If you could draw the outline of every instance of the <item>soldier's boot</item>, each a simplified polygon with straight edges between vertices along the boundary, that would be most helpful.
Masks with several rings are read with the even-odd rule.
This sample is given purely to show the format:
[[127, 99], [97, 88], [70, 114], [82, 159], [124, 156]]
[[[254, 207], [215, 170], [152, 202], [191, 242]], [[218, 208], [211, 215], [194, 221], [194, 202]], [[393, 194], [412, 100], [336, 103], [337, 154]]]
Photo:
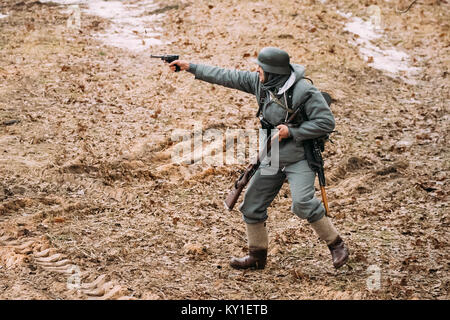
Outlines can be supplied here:
[[338, 236], [335, 241], [328, 245], [328, 247], [331, 253], [334, 267], [337, 269], [344, 265], [348, 260], [349, 256], [349, 251], [343, 240], [342, 240], [340, 236]]
[[348, 261], [349, 255], [349, 251], [347, 247], [328, 217], [324, 216], [323, 218], [315, 222], [311, 223], [312, 228], [313, 228], [319, 237], [321, 239], [325, 241], [331, 253], [333, 264], [336, 269], [337, 269], [344, 265]]
[[249, 253], [246, 257], [238, 258], [233, 257], [230, 261], [230, 267], [237, 269], [264, 269], [267, 261], [268, 236], [266, 227], [265, 222], [260, 223], [252, 224], [247, 224], [248, 248]]

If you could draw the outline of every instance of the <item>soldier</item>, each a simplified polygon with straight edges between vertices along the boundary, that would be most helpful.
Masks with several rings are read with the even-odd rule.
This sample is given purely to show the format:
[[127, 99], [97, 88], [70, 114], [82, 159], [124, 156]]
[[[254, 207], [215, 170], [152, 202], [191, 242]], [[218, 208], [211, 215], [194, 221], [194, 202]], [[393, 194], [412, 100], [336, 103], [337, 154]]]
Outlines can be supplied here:
[[[334, 267], [339, 268], [347, 262], [349, 254], [347, 247], [330, 220], [325, 214], [325, 209], [321, 201], [316, 198], [314, 185], [315, 174], [307, 164], [302, 141], [317, 138], [334, 130], [335, 122], [331, 111], [320, 91], [304, 78], [305, 69], [302, 65], [291, 64], [288, 53], [278, 48], [266, 47], [261, 50], [256, 60], [257, 72], [230, 70], [217, 67], [191, 63], [181, 60], [172, 61], [169, 65], [174, 72], [176, 66], [195, 75], [197, 79], [250, 93], [256, 95], [259, 106], [258, 115], [264, 128], [277, 128], [279, 132], [279, 168], [272, 174], [262, 174], [260, 170], [269, 164], [263, 163], [251, 179], [240, 207], [247, 229], [249, 255], [241, 258], [232, 258], [229, 265], [236, 269], [264, 269], [267, 260], [268, 236], [266, 227], [267, 209], [280, 190], [287, 177], [292, 195], [292, 211], [299, 217], [307, 220], [320, 238], [325, 241], [330, 250]], [[295, 127], [289, 127], [282, 124], [291, 112], [302, 104], [307, 96], [309, 96], [304, 106], [308, 120]]]

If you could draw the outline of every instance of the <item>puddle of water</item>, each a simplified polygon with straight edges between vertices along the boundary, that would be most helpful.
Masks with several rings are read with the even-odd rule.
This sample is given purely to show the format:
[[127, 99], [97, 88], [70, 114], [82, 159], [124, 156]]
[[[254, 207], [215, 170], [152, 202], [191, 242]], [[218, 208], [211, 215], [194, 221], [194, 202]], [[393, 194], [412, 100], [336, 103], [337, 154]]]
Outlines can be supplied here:
[[342, 12], [339, 10], [336, 11], [336, 12], [343, 17], [348, 19], [349, 18], [352, 16], [352, 13], [348, 13]]
[[346, 23], [344, 30], [346, 30], [350, 32], [359, 35], [358, 42], [363, 42], [367, 40], [373, 40], [381, 37], [381, 34], [379, 34], [380, 28], [373, 25], [371, 21], [365, 21], [358, 17], [354, 17], [350, 22]]
[[[110, 20], [111, 24], [104, 33], [97, 33], [92, 35], [106, 44], [136, 52], [147, 50], [150, 46], [164, 43], [159, 39], [162, 29], [156, 25], [160, 22], [165, 14], [149, 14], [153, 11], [159, 8], [152, 0], [144, 0], [136, 1], [128, 0], [120, 1], [90, 0], [40, 0], [40, 2], [52, 2], [64, 5], [83, 5], [82, 13], [98, 16]], [[83, 18], [81, 15], [81, 27], [83, 27]]]
[[150, 12], [158, 8], [152, 1], [144, 0], [134, 4], [130, 4], [126, 2], [116, 1], [90, 1], [88, 9], [84, 11], [89, 14], [96, 15], [112, 21], [111, 27], [104, 33], [94, 35], [108, 44], [133, 51], [143, 51], [154, 45], [162, 44], [162, 40], [158, 39], [161, 29], [155, 26], [156, 22], [161, 19], [163, 15], [149, 15]]
[[350, 20], [345, 25], [344, 29], [358, 36], [355, 40], [349, 40], [350, 43], [359, 47], [359, 51], [368, 65], [374, 68], [385, 72], [393, 76], [399, 76], [404, 82], [412, 84], [417, 83], [411, 77], [419, 73], [420, 68], [409, 66], [409, 55], [404, 52], [400, 51], [393, 47], [387, 49], [383, 49], [373, 44], [372, 41], [382, 38], [384, 36], [382, 27], [373, 24], [371, 20], [365, 21], [358, 17], [350, 18], [353, 15], [344, 13], [338, 11], [337, 13]]

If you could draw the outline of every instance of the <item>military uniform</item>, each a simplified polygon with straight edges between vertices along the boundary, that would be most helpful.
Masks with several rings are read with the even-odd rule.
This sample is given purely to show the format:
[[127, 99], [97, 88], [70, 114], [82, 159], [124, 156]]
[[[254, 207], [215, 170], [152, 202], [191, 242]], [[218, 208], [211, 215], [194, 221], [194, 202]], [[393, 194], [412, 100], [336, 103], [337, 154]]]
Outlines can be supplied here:
[[[197, 79], [254, 94], [260, 106], [259, 114], [265, 122], [274, 127], [282, 123], [287, 119], [289, 113], [302, 105], [309, 121], [303, 121], [299, 127], [289, 127], [289, 137], [279, 141], [279, 167], [274, 169], [272, 174], [263, 174], [263, 169], [269, 166], [268, 160], [264, 161], [251, 180], [245, 194], [240, 210], [247, 225], [250, 255], [241, 259], [232, 259], [231, 266], [237, 268], [264, 268], [267, 254], [267, 239], [265, 225], [267, 217], [267, 209], [281, 188], [287, 177], [292, 195], [292, 210], [296, 215], [312, 224], [316, 231], [322, 239], [326, 240], [328, 245], [333, 244], [339, 237], [335, 228], [325, 216], [325, 209], [321, 201], [315, 197], [315, 191], [314, 186], [315, 174], [307, 164], [302, 141], [316, 138], [333, 131], [335, 124], [334, 118], [330, 109], [320, 91], [304, 78], [305, 70], [303, 66], [290, 63], [288, 53], [276, 48], [263, 48], [255, 62], [260, 65], [269, 78], [280, 79], [280, 83], [266, 91], [257, 72], [230, 70], [217, 67], [191, 63], [188, 71], [194, 74]], [[344, 263], [348, 256], [348, 251], [345, 246]], [[334, 265], [340, 267], [342, 260]], [[289, 100], [292, 105], [287, 105]]]

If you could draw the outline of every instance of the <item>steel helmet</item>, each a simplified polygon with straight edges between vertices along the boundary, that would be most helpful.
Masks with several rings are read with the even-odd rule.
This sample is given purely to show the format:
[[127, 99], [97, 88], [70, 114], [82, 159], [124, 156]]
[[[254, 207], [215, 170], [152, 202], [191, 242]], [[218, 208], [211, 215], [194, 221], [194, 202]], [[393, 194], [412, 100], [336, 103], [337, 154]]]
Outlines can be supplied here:
[[290, 74], [291, 72], [290, 58], [287, 52], [278, 48], [272, 47], [265, 47], [259, 52], [258, 57], [254, 61], [266, 72], [278, 74]]

